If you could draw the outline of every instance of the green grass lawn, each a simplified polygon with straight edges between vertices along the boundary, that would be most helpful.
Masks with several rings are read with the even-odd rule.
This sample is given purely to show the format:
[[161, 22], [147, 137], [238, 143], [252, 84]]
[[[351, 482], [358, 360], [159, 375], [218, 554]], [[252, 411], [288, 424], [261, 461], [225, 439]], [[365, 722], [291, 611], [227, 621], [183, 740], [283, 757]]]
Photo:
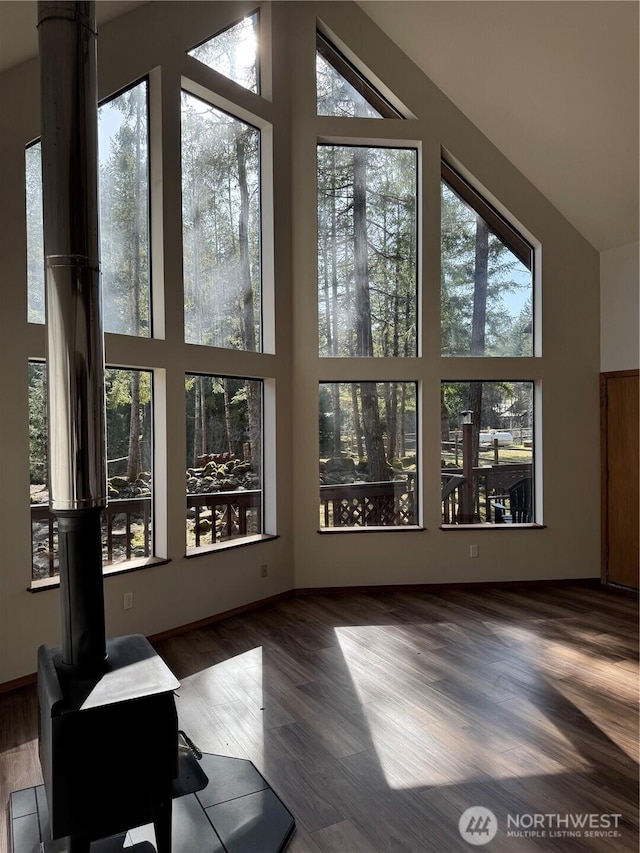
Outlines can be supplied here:
[[[533, 448], [520, 445], [511, 445], [506, 447], [499, 447], [498, 452], [498, 464], [517, 463], [531, 463], [533, 460]], [[495, 464], [494, 453], [494, 448], [479, 451], [479, 466], [486, 466]], [[446, 464], [456, 464], [455, 453], [452, 451], [442, 451], [441, 457]], [[462, 448], [460, 445], [458, 453], [458, 467], [462, 467]]]

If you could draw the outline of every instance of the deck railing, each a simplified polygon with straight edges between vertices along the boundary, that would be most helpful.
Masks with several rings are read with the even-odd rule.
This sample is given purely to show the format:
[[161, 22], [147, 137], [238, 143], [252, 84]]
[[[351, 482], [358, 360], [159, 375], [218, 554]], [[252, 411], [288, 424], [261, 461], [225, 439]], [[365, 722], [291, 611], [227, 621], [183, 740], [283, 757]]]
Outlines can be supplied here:
[[415, 475], [409, 471], [409, 476], [402, 480], [375, 482], [362, 482], [340, 485], [324, 485], [320, 487], [321, 526], [327, 528], [336, 527], [386, 526], [416, 525], [416, 513], [414, 487]]
[[[408, 472], [406, 480], [371, 482], [319, 486], [321, 522], [321, 527], [401, 526], [416, 525], [415, 472]], [[505, 463], [500, 465], [473, 468], [474, 488], [474, 513], [479, 520], [488, 522], [495, 521], [495, 502], [505, 499], [511, 486], [519, 480], [531, 475], [531, 463]], [[460, 468], [446, 468], [441, 474], [442, 524], [453, 524], [457, 522], [460, 502], [460, 487], [466, 481]]]
[[[215, 542], [262, 532], [261, 490], [235, 490], [213, 493], [191, 494], [186, 495], [188, 514], [193, 522], [193, 536], [196, 547], [200, 547], [205, 539]], [[101, 514], [103, 554], [105, 566], [152, 555], [152, 500], [148, 497], [112, 500]], [[40, 542], [32, 554], [32, 574], [35, 579], [43, 577], [55, 577], [58, 573], [57, 538], [57, 520], [50, 510], [48, 504], [31, 504], [31, 523], [32, 543]], [[41, 531], [37, 536], [37, 526], [46, 526], [46, 532]], [[203, 523], [206, 518], [210, 526]]]
[[[194, 511], [188, 515], [193, 515], [195, 547], [201, 547], [201, 540], [211, 535], [211, 543], [261, 533], [262, 529], [262, 514], [261, 510], [262, 492], [257, 490], [224, 491], [211, 493], [187, 494], [187, 508]], [[205, 520], [209, 523], [203, 526]], [[248, 530], [251, 523], [253, 528]]]
[[[474, 488], [474, 513], [481, 522], [495, 522], [495, 510], [494, 503], [508, 498], [509, 487], [525, 477], [530, 477], [532, 472], [532, 463], [505, 463], [503, 464], [473, 468]], [[459, 511], [460, 487], [465, 480], [461, 468], [448, 468], [441, 471], [442, 487], [442, 519], [444, 524], [456, 523]]]
[[[407, 472], [407, 477], [401, 480], [320, 486], [321, 527], [402, 526], [416, 525], [415, 472]], [[193, 539], [196, 548], [202, 546], [204, 539], [216, 542], [262, 532], [262, 490], [237, 490], [186, 495], [189, 520], [193, 522]], [[111, 500], [102, 514], [103, 556], [106, 564], [151, 556], [152, 501], [149, 497]], [[510, 486], [520, 479], [531, 475], [532, 464], [506, 464], [474, 468], [474, 510], [481, 521], [495, 521], [494, 501], [504, 499]], [[57, 523], [47, 504], [32, 504], [31, 509], [32, 543], [36, 541], [36, 526], [46, 524], [46, 535], [38, 537], [41, 546], [33, 551], [33, 577], [55, 577], [58, 573], [57, 556]], [[459, 509], [459, 491], [464, 479], [460, 468], [441, 471], [442, 509], [442, 523], [455, 524]], [[133, 544], [136, 533], [139, 541]]]
[[[103, 560], [107, 565], [137, 557], [147, 557], [151, 555], [151, 540], [152, 502], [150, 497], [111, 500], [101, 514], [103, 553]], [[32, 557], [32, 569], [34, 578], [43, 575], [54, 578], [58, 573], [57, 544], [57, 520], [50, 510], [48, 504], [32, 504], [31, 509], [31, 521], [32, 543], [36, 540], [36, 525], [46, 525], [46, 550], [34, 550]], [[137, 524], [141, 529], [141, 537], [138, 544], [134, 544], [135, 530]]]

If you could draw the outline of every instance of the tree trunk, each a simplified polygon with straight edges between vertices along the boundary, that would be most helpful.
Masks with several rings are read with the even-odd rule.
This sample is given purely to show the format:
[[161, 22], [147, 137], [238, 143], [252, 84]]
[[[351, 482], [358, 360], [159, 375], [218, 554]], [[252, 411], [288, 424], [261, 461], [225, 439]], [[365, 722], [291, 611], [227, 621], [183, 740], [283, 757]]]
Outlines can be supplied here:
[[[356, 319], [356, 354], [360, 356], [373, 356], [370, 295], [369, 290], [366, 209], [366, 149], [356, 148], [354, 152], [354, 184], [353, 207], [354, 235], [354, 276]], [[370, 479], [374, 481], [389, 480], [389, 475], [387, 468], [377, 397], [376, 384], [372, 382], [362, 382], [360, 386], [362, 410], [362, 421]]]
[[[339, 387], [338, 383], [332, 383], [331, 388], [332, 414], [333, 433], [332, 434], [332, 453], [334, 457], [339, 457], [341, 450], [341, 423], [340, 404]], [[327, 266], [327, 254], [325, 251], [325, 266], [324, 287], [325, 313], [327, 329], [327, 352], [331, 355], [335, 355], [335, 345], [334, 341], [335, 329], [335, 325], [332, 330], [332, 314], [331, 299], [329, 285], [329, 272]]]
[[[389, 385], [387, 420], [388, 442], [388, 458], [392, 459], [401, 455], [398, 443], [398, 432], [404, 433], [404, 423], [398, 424], [398, 382], [393, 382]], [[400, 314], [399, 295], [401, 284], [400, 259], [400, 246], [396, 244], [395, 279], [395, 287], [392, 298], [393, 304], [392, 356], [397, 358], [400, 354], [399, 349], [399, 332]]]
[[[400, 423], [398, 449], [398, 455], [401, 458], [407, 455], [406, 448], [405, 419], [407, 383], [403, 382], [401, 386], [400, 409], [399, 419]], [[416, 455], [417, 457], [417, 447], [418, 437], [416, 433], [415, 437]]]
[[194, 398], [194, 433], [193, 456], [193, 466], [198, 467], [200, 458], [206, 455], [207, 451], [206, 408], [206, 392], [205, 383], [206, 377], [200, 375], [195, 377]]
[[233, 456], [234, 452], [232, 434], [229, 394], [228, 389], [228, 379], [224, 378], [223, 381], [223, 391], [224, 407], [225, 423], [226, 443], [229, 454]]
[[196, 375], [194, 385], [194, 427], [193, 454], [192, 465], [197, 468], [199, 457], [204, 454], [202, 450], [203, 442], [203, 418], [202, 414], [204, 406], [204, 399], [202, 381], [204, 377]]
[[[471, 342], [471, 348], [470, 355], [475, 356], [483, 356], [485, 352], [485, 340], [488, 274], [489, 232], [486, 222], [478, 216], [476, 222], [475, 266], [474, 279], [474, 295]], [[477, 468], [479, 460], [479, 436], [481, 428], [482, 404], [482, 382], [470, 382], [470, 408], [473, 413], [473, 465]]]
[[[338, 237], [335, 186], [335, 182], [331, 197], [332, 201], [331, 206], [331, 244], [332, 248], [331, 257], [332, 313], [332, 322], [333, 328], [332, 341], [333, 347], [331, 353], [336, 358], [339, 354], [339, 325], [338, 321], [339, 317], [338, 290], [338, 250], [337, 243]], [[335, 148], [332, 147], [332, 174], [334, 182], [336, 170], [335, 161]]]
[[243, 349], [250, 351], [256, 351], [256, 340], [254, 310], [254, 298], [251, 277], [249, 249], [249, 197], [246, 170], [246, 160], [245, 141], [241, 130], [236, 134], [236, 150], [240, 199], [240, 207], [238, 223], [239, 253], [239, 275], [242, 305], [243, 327]]
[[[326, 332], [326, 351], [327, 355], [332, 355], [333, 346], [332, 337], [331, 310], [329, 282], [329, 272], [327, 266], [327, 250], [325, 245], [322, 252], [324, 261], [323, 265], [324, 269], [323, 282], [324, 312], [324, 316]], [[320, 257], [320, 244], [318, 247], [318, 253]]]
[[441, 441], [446, 442], [450, 441], [449, 420], [449, 414], [445, 402], [443, 390], [441, 386], [440, 414]]
[[131, 401], [127, 469], [127, 478], [130, 482], [136, 480], [141, 470], [140, 455], [140, 372], [132, 369], [130, 383]]
[[385, 451], [379, 415], [378, 399], [376, 389], [376, 382], [364, 382], [360, 384], [362, 407], [362, 418], [368, 464], [369, 475], [372, 482], [378, 482], [390, 479], [386, 462]]
[[[407, 383], [403, 382], [401, 388], [400, 415], [400, 430], [399, 455], [402, 457], [406, 456], [405, 422]], [[406, 298], [405, 303], [404, 328], [404, 336], [403, 353], [404, 357], [409, 357], [412, 353], [409, 341], [409, 332], [411, 324], [411, 307], [410, 300]], [[417, 459], [418, 436], [416, 432], [415, 441], [415, 454]]]
[[388, 441], [387, 454], [390, 460], [398, 456], [398, 452], [397, 442], [398, 428], [397, 418], [398, 412], [398, 384], [394, 382], [386, 384], [386, 412]]
[[195, 329], [196, 335], [196, 342], [201, 344], [204, 343], [204, 309], [205, 300], [203, 295], [200, 291], [201, 284], [200, 279], [200, 241], [198, 232], [200, 227], [201, 215], [199, 196], [198, 181], [196, 176], [192, 186], [193, 232], [193, 289]]
[[479, 438], [481, 427], [482, 397], [482, 382], [478, 381], [473, 381], [469, 383], [469, 407], [473, 414], [473, 428], [472, 432], [473, 452], [473, 466], [477, 467], [479, 463]]
[[356, 355], [368, 357], [373, 356], [373, 351], [370, 296], [368, 274], [368, 256], [366, 210], [366, 170], [367, 154], [366, 149], [354, 148], [353, 169], [354, 182], [353, 199], [354, 256], [354, 273], [356, 328]]
[[[339, 356], [338, 301], [337, 243], [337, 220], [335, 190], [335, 186], [331, 196], [331, 308], [332, 314], [331, 318], [332, 332], [330, 353], [334, 357]], [[332, 384], [333, 436], [333, 451], [334, 457], [338, 457], [341, 452], [342, 443], [341, 438], [341, 419], [339, 383]], [[335, 182], [335, 148], [332, 148], [332, 175]], [[326, 320], [329, 324], [329, 316]]]
[[362, 441], [362, 426], [360, 416], [356, 383], [352, 383], [352, 401], [353, 421], [355, 434], [357, 454], [360, 459], [364, 458], [365, 455], [364, 448]]
[[260, 384], [254, 380], [247, 380], [246, 386], [247, 396], [251, 460], [252, 470], [260, 479], [260, 483], [262, 483], [262, 451], [261, 430], [262, 424], [261, 407]]
[[340, 396], [338, 383], [333, 383], [331, 392], [332, 400], [333, 424], [333, 453], [334, 457], [338, 457], [342, 450], [341, 420]]
[[488, 274], [489, 234], [486, 222], [478, 216], [476, 222], [475, 261], [474, 282], [474, 292], [471, 343], [470, 354], [474, 356], [483, 356], [485, 352], [485, 337], [486, 321]]
[[207, 453], [208, 449], [207, 436], [206, 409], [206, 389], [207, 377], [203, 376], [199, 376], [200, 390], [200, 430], [201, 442], [199, 456], [204, 457]]
[[[240, 260], [240, 280], [243, 323], [242, 322], [243, 348], [248, 351], [257, 351], [254, 312], [254, 300], [249, 257], [249, 197], [246, 170], [246, 159], [245, 142], [242, 132], [236, 134], [236, 150], [240, 199], [240, 209], [238, 225]], [[259, 383], [248, 380], [246, 384], [251, 458], [251, 462], [254, 473], [261, 477], [261, 455], [262, 451], [261, 438], [261, 405]]]

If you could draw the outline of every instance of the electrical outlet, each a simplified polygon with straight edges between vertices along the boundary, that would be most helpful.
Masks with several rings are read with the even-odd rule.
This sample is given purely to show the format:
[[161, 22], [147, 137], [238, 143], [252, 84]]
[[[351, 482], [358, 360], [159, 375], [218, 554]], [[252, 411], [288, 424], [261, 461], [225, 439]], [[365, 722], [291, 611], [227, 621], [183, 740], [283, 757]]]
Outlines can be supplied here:
[[123, 597], [123, 609], [125, 610], [132, 609], [134, 605], [133, 604], [133, 592], [126, 592]]
[[477, 558], [479, 555], [479, 551], [478, 546], [479, 545], [475, 544], [470, 546], [469, 552], [469, 556], [472, 558]]
[[260, 567], [260, 578], [264, 578], [268, 577], [268, 565], [263, 563]]

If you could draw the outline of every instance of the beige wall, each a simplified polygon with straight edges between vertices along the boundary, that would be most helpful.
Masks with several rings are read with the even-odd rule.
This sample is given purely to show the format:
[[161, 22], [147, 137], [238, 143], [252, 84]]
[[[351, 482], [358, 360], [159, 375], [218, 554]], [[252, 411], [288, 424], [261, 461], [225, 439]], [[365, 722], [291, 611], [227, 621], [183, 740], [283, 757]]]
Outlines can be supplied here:
[[[146, 342], [106, 336], [107, 360], [125, 365], [154, 368], [166, 390], [166, 405], [156, 412], [157, 428], [168, 449], [166, 465], [156, 468], [161, 516], [165, 517], [167, 565], [105, 579], [108, 633], [154, 633], [297, 587], [550, 578], [593, 577], [599, 574], [598, 431], [599, 311], [598, 254], [361, 12], [349, 3], [280, 3], [264, 9], [264, 23], [273, 22], [273, 61], [266, 55], [265, 98], [246, 93], [184, 56], [185, 50], [254, 8], [254, 4], [163, 2], [149, 4], [102, 28], [99, 45], [99, 75], [102, 98], [152, 70], [152, 122], [160, 128], [164, 164], [154, 172], [154, 227], [157, 277], [154, 287], [163, 295], [165, 339]], [[276, 321], [275, 355], [223, 353], [182, 343], [180, 241], [179, 86], [183, 74], [273, 127]], [[405, 140], [420, 147], [422, 167], [422, 354], [401, 363], [318, 359], [317, 354], [315, 247], [315, 147], [318, 138]], [[29, 594], [30, 550], [28, 494], [27, 359], [44, 355], [44, 330], [26, 324], [23, 146], [39, 134], [37, 64], [32, 61], [2, 76], [2, 117], [0, 240], [1, 353], [0, 374], [0, 683], [34, 671], [37, 645], [59, 643], [58, 591]], [[439, 159], [442, 146], [541, 244], [541, 357], [471, 364], [469, 359], [440, 359], [438, 336], [438, 259]], [[186, 369], [270, 377], [276, 387], [277, 540], [184, 560], [184, 447], [183, 376]], [[421, 476], [424, 490], [424, 532], [318, 534], [317, 382], [324, 379], [409, 379], [419, 382], [422, 400]], [[470, 368], [483, 379], [534, 379], [542, 396], [537, 446], [544, 529], [517, 531], [439, 531], [439, 387], [441, 379], [467, 379]], [[351, 120], [315, 117], [314, 44], [316, 14], [416, 116], [410, 121]], [[122, 611], [123, 592], [134, 591], [135, 609]], [[269, 578], [260, 580], [258, 566], [269, 563]], [[469, 544], [479, 544], [479, 558], [469, 559]]]
[[636, 242], [603, 252], [600, 257], [601, 289], [600, 293], [601, 315], [601, 371], [609, 371], [640, 368], [640, 277], [639, 268], [640, 244]]

